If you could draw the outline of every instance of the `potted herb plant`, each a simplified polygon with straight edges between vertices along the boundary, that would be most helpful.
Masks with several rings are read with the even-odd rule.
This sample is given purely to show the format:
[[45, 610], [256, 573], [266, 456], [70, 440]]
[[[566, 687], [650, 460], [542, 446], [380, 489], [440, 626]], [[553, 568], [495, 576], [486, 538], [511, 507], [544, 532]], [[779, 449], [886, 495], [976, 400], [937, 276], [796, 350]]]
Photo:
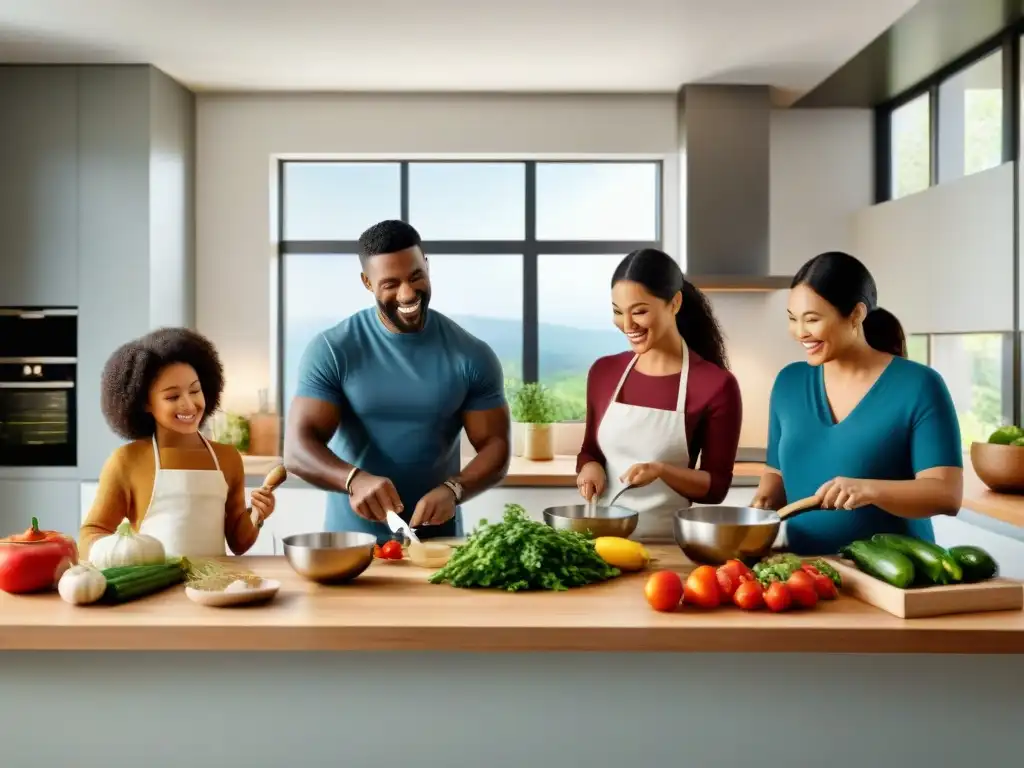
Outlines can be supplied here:
[[536, 382], [522, 385], [513, 391], [510, 398], [510, 408], [513, 421], [523, 425], [523, 457], [529, 460], [537, 461], [550, 460], [554, 458], [551, 426], [556, 416], [556, 404], [549, 392]]

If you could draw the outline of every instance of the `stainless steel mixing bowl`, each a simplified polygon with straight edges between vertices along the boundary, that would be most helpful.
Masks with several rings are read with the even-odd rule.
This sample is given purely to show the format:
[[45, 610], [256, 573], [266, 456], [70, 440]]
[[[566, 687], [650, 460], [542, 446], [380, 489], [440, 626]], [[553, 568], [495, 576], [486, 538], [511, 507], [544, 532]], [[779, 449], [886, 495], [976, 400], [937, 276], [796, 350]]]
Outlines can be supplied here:
[[637, 527], [638, 513], [622, 507], [589, 506], [585, 504], [560, 506], [548, 508], [543, 511], [543, 519], [546, 524], [557, 530], [568, 530], [583, 533], [590, 532], [594, 537], [605, 536], [629, 537]]
[[316, 532], [291, 535], [282, 539], [284, 554], [290, 565], [297, 573], [309, 580], [325, 584], [335, 584], [350, 581], [367, 569], [373, 560], [373, 549], [377, 537], [366, 533], [344, 532]]
[[677, 511], [673, 519], [673, 528], [675, 541], [690, 560], [700, 564], [719, 565], [730, 559], [738, 559], [749, 564], [767, 555], [777, 538], [782, 521], [777, 512], [749, 507], [719, 506], [696, 506], [688, 509]]

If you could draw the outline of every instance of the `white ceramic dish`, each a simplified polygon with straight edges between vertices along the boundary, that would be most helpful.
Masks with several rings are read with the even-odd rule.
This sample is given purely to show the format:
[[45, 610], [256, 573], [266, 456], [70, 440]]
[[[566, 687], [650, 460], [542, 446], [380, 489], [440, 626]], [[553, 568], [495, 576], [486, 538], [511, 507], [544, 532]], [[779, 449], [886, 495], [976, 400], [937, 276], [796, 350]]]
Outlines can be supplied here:
[[231, 607], [266, 602], [274, 598], [281, 587], [281, 583], [276, 580], [264, 579], [259, 587], [236, 591], [214, 591], [197, 589], [190, 587], [186, 587], [185, 591], [188, 598], [197, 603], [211, 607]]

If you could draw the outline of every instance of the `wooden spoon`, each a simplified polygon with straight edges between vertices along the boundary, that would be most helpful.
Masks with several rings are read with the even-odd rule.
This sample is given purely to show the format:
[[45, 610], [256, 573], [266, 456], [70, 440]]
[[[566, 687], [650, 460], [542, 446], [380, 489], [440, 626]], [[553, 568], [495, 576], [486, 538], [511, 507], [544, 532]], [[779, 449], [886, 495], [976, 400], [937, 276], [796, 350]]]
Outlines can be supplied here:
[[287, 472], [284, 465], [278, 465], [271, 470], [266, 476], [262, 486], [266, 490], [272, 492], [284, 482], [287, 478]]
[[801, 512], [815, 509], [820, 506], [820, 501], [817, 496], [812, 496], [787, 504], [776, 512], [780, 520], [784, 520]]

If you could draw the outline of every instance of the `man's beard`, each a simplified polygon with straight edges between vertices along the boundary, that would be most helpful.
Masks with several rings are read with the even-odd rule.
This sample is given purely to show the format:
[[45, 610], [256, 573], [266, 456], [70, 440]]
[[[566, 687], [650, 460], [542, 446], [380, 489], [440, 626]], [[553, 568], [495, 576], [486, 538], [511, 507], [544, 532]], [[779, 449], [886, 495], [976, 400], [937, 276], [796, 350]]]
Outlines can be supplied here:
[[397, 300], [385, 303], [378, 300], [377, 304], [379, 313], [399, 332], [416, 332], [422, 329], [425, 323], [428, 305], [430, 298], [430, 293], [425, 291], [416, 291], [419, 307], [411, 317], [399, 311], [400, 304]]

